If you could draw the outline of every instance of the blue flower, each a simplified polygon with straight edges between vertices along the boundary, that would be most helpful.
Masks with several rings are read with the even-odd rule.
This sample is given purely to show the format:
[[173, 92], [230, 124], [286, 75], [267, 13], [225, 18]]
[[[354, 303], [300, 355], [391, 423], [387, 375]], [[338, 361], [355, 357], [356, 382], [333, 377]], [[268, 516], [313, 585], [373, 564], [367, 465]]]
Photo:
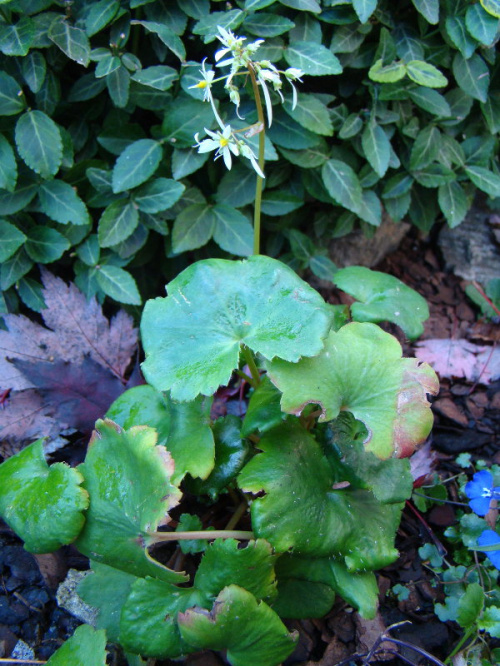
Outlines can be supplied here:
[[[486, 530], [478, 537], [477, 542], [479, 546], [487, 546], [500, 545], [500, 535], [492, 530]], [[499, 550], [487, 551], [479, 551], [484, 552], [493, 565], [498, 569], [500, 569], [500, 548]]]
[[488, 513], [492, 499], [500, 499], [500, 487], [493, 487], [493, 478], [491, 473], [486, 470], [482, 470], [474, 474], [473, 479], [466, 484], [465, 489], [465, 493], [470, 500], [469, 505], [474, 512], [480, 516], [484, 516]]

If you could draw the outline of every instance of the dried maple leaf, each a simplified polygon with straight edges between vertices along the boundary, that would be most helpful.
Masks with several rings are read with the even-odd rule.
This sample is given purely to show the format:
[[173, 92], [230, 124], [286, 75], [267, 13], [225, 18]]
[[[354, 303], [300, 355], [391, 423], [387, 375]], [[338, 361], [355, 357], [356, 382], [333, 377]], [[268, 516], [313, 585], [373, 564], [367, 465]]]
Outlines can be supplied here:
[[130, 316], [121, 310], [109, 321], [94, 298], [90, 301], [72, 284], [68, 284], [43, 269], [44, 297], [47, 308], [41, 312], [46, 328], [22, 315], [4, 315], [7, 330], [0, 330], [0, 389], [13, 389], [0, 412], [0, 455], [7, 456], [22, 448], [23, 443], [42, 437], [49, 437], [48, 450], [54, 450], [59, 433], [67, 428], [75, 428], [85, 433], [91, 430], [96, 419], [103, 416], [112, 402], [125, 388], [123, 375], [137, 346], [137, 331]]
[[417, 343], [415, 347], [415, 355], [421, 360], [429, 363], [442, 378], [462, 378], [470, 382], [480, 381], [485, 385], [500, 378], [500, 347], [476, 345], [464, 339], [429, 339]]
[[137, 344], [137, 331], [133, 326], [132, 318], [121, 309], [110, 321], [103, 315], [101, 307], [94, 298], [88, 301], [75, 285], [66, 283], [46, 270], [42, 270], [42, 278], [44, 285], [43, 295], [47, 308], [41, 312], [46, 328], [21, 315], [3, 315], [8, 331], [0, 330], [0, 388], [7, 389], [20, 390], [33, 387], [28, 373], [22, 373], [8, 361], [15, 358], [30, 361], [53, 361], [54, 359], [78, 363], [88, 356], [101, 365], [108, 368], [117, 376], [122, 378]]

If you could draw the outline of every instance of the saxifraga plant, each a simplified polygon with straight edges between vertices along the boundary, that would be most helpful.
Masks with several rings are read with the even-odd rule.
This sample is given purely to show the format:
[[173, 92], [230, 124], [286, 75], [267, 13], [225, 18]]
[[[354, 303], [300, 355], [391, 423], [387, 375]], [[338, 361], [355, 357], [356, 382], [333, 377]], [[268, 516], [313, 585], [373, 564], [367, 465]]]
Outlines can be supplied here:
[[[71, 542], [90, 559], [92, 571], [78, 587], [83, 600], [99, 609], [97, 634], [85, 627], [54, 656], [57, 664], [76, 663], [83, 643], [97, 664], [104, 660], [104, 637], [121, 645], [133, 664], [137, 657], [178, 658], [201, 649], [224, 650], [233, 666], [277, 666], [293, 651], [298, 636], [282, 623], [289, 618], [321, 617], [330, 610], [337, 593], [365, 617], [373, 617], [378, 604], [375, 571], [397, 559], [394, 541], [405, 501], [413, 488], [407, 457], [428, 435], [433, 422], [426, 394], [437, 393], [438, 381], [433, 369], [413, 358], [403, 358], [399, 341], [373, 323], [384, 319], [398, 323], [410, 338], [418, 336], [428, 312], [425, 300], [395, 278], [356, 266], [337, 271], [336, 284], [359, 300], [349, 308], [329, 305], [286, 264], [259, 254], [259, 194], [265, 174], [265, 121], [262, 97], [271, 123], [272, 113], [268, 85], [279, 93], [283, 75], [293, 84], [303, 73], [295, 68], [281, 71], [267, 60], [256, 60], [260, 42], [249, 43], [220, 28], [223, 47], [216, 55], [219, 67], [231, 70], [219, 78], [204, 62], [199, 83], [220, 127], [195, 141], [200, 152], [215, 150], [229, 168], [240, 155], [251, 163], [257, 178], [254, 253], [248, 260], [205, 259], [192, 264], [167, 285], [168, 296], [146, 302], [140, 328], [146, 357], [142, 367], [148, 384], [128, 390], [112, 405], [105, 420], [98, 421], [84, 462], [75, 469], [59, 462], [48, 467], [40, 440], [0, 465], [0, 513], [33, 552], [46, 552]], [[248, 77], [254, 90], [258, 121], [240, 132], [221, 119], [211, 93], [212, 86], [222, 82], [239, 112], [238, 82]], [[210, 421], [211, 396], [234, 377], [250, 385], [248, 408], [243, 418], [231, 415]], [[223, 529], [182, 508], [208, 504], [232, 512]], [[171, 548], [166, 566], [153, 556], [166, 543]], [[179, 511], [177, 529], [171, 530], [169, 511]], [[193, 573], [190, 579], [181, 569], [183, 561]], [[247, 141], [257, 134], [258, 152]]]
[[[78, 0], [62, 4], [53, 0], [3, 0], [0, 6], [0, 314], [26, 306], [38, 311], [44, 307], [37, 264], [49, 265], [73, 277], [84, 293], [137, 307], [193, 259], [210, 256], [246, 257], [252, 253], [251, 207], [254, 199], [253, 170], [243, 159], [229, 172], [191, 149], [194, 131], [217, 128], [212, 111], [202, 102], [204, 91], [194, 87], [202, 60], [215, 41], [218, 26], [266, 39], [258, 57], [274, 62], [279, 69], [298, 68], [309, 74], [293, 112], [290, 94], [283, 106], [270, 81], [270, 96], [276, 118], [266, 137], [267, 176], [262, 198], [263, 246], [268, 255], [282, 258], [295, 269], [309, 269], [321, 278], [331, 279], [333, 271], [326, 247], [357, 225], [371, 234], [381, 222], [384, 209], [392, 220], [408, 219], [425, 233], [442, 218], [453, 228], [464, 219], [478, 189], [493, 199], [500, 196], [498, 153], [500, 110], [497, 46], [500, 0], [236, 0]], [[257, 122], [249, 84], [240, 99], [246, 124]], [[220, 85], [212, 91], [222, 119], [231, 104]]]

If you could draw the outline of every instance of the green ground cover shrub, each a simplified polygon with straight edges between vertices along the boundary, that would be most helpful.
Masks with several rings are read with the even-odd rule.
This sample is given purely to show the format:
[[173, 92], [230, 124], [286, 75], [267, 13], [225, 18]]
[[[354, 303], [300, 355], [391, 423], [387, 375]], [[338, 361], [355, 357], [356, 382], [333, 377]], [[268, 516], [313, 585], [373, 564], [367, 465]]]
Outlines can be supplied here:
[[[191, 88], [199, 79], [202, 58], [211, 55], [218, 25], [266, 41], [260, 54], [282, 67], [301, 68], [307, 76], [292, 119], [291, 91], [270, 91], [275, 117], [266, 138], [267, 169], [262, 205], [266, 253], [284, 257], [295, 268], [309, 267], [321, 277], [331, 277], [333, 268], [324, 258], [326, 242], [361, 224], [368, 232], [380, 224], [383, 207], [395, 221], [407, 215], [424, 232], [443, 216], [452, 227], [463, 219], [478, 188], [493, 198], [500, 195], [500, 180], [497, 157], [500, 105], [496, 51], [500, 6], [499, 0], [401, 0], [237, 0], [232, 3], [204, 0], [110, 0], [63, 2], [48, 0], [3, 0], [0, 5], [0, 240], [0, 311], [16, 311], [20, 299], [35, 311], [43, 307], [36, 265], [57, 262], [85, 293], [137, 306], [186, 265], [193, 249], [198, 256], [246, 256], [252, 252], [250, 211], [256, 176], [250, 165], [235, 164], [231, 171], [192, 149], [194, 133], [202, 127], [215, 128], [213, 115], [201, 89]], [[242, 93], [239, 120], [221, 87], [212, 89], [221, 116], [239, 130], [257, 120], [249, 97]]]

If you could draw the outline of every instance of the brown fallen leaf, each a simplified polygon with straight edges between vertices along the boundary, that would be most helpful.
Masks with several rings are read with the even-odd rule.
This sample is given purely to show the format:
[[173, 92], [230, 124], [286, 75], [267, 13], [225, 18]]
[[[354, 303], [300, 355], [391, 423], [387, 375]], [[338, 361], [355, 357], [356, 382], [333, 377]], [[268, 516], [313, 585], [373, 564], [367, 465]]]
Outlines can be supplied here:
[[23, 445], [41, 437], [49, 438], [44, 450], [51, 452], [64, 445], [66, 441], [58, 435], [67, 429], [90, 433], [96, 419], [103, 416], [112, 402], [126, 388], [124, 374], [137, 347], [137, 332], [129, 315], [121, 310], [110, 321], [105, 317], [99, 304], [93, 299], [89, 301], [73, 284], [68, 284], [43, 269], [44, 295], [47, 308], [41, 312], [45, 327], [21, 315], [4, 315], [7, 330], [0, 330], [0, 390], [12, 389], [0, 407], [0, 455], [5, 458], [20, 450]]
[[451, 339], [430, 339], [419, 342], [415, 345], [415, 354], [417, 358], [430, 364], [441, 378], [462, 378], [470, 382], [479, 382], [487, 384], [500, 378], [500, 347], [494, 346], [482, 346], [476, 345], [464, 339]]
[[118, 377], [123, 377], [137, 344], [137, 331], [133, 325], [133, 319], [122, 309], [110, 320], [105, 317], [100, 306], [94, 298], [88, 301], [74, 284], [67, 284], [46, 270], [42, 270], [42, 279], [44, 284], [43, 295], [47, 308], [40, 311], [46, 328], [22, 315], [2, 315], [8, 330], [0, 330], [0, 389], [20, 390], [34, 387], [26, 373], [22, 373], [13, 365], [9, 363], [9, 359], [23, 359], [29, 362], [62, 360], [80, 364], [87, 355], [101, 365], [108, 368]]

